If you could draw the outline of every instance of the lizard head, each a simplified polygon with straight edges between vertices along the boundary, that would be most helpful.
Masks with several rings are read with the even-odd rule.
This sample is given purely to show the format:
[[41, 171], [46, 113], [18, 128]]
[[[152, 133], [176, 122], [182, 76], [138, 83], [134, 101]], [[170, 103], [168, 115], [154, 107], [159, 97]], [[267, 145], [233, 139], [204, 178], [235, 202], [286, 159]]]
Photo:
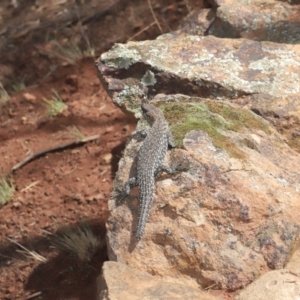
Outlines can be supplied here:
[[146, 103], [142, 103], [141, 108], [144, 118], [151, 124], [154, 120], [162, 114], [161, 110], [153, 105], [154, 104]]

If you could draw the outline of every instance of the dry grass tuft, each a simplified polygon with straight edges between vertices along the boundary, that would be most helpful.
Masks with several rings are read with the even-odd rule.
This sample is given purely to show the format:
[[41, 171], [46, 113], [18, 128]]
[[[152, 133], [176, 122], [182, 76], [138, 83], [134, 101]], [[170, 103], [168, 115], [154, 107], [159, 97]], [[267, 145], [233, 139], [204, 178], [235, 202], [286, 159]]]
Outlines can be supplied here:
[[43, 98], [43, 100], [46, 104], [47, 108], [47, 114], [50, 116], [55, 116], [57, 115], [68, 108], [68, 107], [63, 101], [58, 92], [53, 89], [52, 91], [54, 95], [53, 94], [52, 100], [46, 99], [48, 98]]
[[11, 179], [7, 177], [3, 176], [1, 177], [0, 178], [0, 205], [3, 205], [9, 202], [11, 199], [15, 191], [15, 188]]

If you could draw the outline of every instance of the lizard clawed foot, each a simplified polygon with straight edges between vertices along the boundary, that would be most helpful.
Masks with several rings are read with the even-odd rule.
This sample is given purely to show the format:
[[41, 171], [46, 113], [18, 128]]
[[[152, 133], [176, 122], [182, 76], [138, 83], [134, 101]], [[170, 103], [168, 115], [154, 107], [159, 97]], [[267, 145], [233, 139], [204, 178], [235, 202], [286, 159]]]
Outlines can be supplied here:
[[121, 195], [120, 199], [117, 200], [117, 205], [120, 205], [126, 197], [130, 195], [131, 189], [132, 187], [137, 186], [137, 181], [135, 177], [132, 177], [126, 182], [121, 192], [119, 189]]

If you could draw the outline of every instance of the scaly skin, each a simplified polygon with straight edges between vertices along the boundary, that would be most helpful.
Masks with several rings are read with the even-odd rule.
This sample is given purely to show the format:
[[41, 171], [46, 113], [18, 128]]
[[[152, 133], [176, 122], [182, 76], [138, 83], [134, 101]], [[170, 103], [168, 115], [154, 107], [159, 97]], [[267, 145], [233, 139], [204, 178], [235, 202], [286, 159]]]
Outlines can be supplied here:
[[164, 171], [168, 173], [174, 173], [169, 167], [163, 165], [163, 162], [168, 149], [168, 145], [175, 147], [172, 136], [167, 123], [161, 110], [150, 103], [143, 103], [141, 107], [144, 116], [151, 126], [151, 128], [147, 131], [145, 139], [139, 151], [137, 161], [137, 176], [129, 179], [124, 185], [123, 194], [123, 199], [130, 194], [131, 187], [135, 186], [139, 186], [139, 199], [140, 209], [136, 234], [136, 237], [139, 241], [144, 232], [147, 221], [149, 217], [154, 198], [153, 195], [154, 194], [155, 178], [159, 176]]

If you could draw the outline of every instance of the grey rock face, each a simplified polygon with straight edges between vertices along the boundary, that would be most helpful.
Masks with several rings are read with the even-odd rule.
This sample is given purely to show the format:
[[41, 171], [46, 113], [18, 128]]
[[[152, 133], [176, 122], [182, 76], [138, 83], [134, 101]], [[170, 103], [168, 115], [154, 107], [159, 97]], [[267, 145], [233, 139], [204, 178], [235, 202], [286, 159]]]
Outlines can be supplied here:
[[[300, 45], [286, 45], [267, 42], [259, 42], [242, 39], [237, 40], [223, 39], [210, 36], [206, 37], [191, 36], [179, 37], [175, 35], [167, 34], [154, 41], [132, 42], [125, 45], [117, 45], [107, 53], [103, 54], [97, 63], [101, 76], [117, 105], [122, 106], [125, 98], [129, 109], [135, 110], [133, 97], [147, 95], [152, 96], [160, 93], [169, 94], [174, 94], [178, 93], [192, 96], [221, 99], [233, 99], [252, 94], [267, 94], [273, 96], [287, 96], [298, 95], [300, 88], [298, 83], [300, 79]], [[144, 86], [140, 80], [149, 70], [153, 73], [156, 81], [154, 85]]]
[[234, 0], [226, 0], [224, 1], [215, 1], [219, 4], [214, 21], [208, 30], [208, 34], [226, 38], [245, 38], [260, 41], [270, 41], [279, 43], [294, 44], [300, 44], [300, 5], [289, 1], [259, 0], [242, 0], [238, 1]]

